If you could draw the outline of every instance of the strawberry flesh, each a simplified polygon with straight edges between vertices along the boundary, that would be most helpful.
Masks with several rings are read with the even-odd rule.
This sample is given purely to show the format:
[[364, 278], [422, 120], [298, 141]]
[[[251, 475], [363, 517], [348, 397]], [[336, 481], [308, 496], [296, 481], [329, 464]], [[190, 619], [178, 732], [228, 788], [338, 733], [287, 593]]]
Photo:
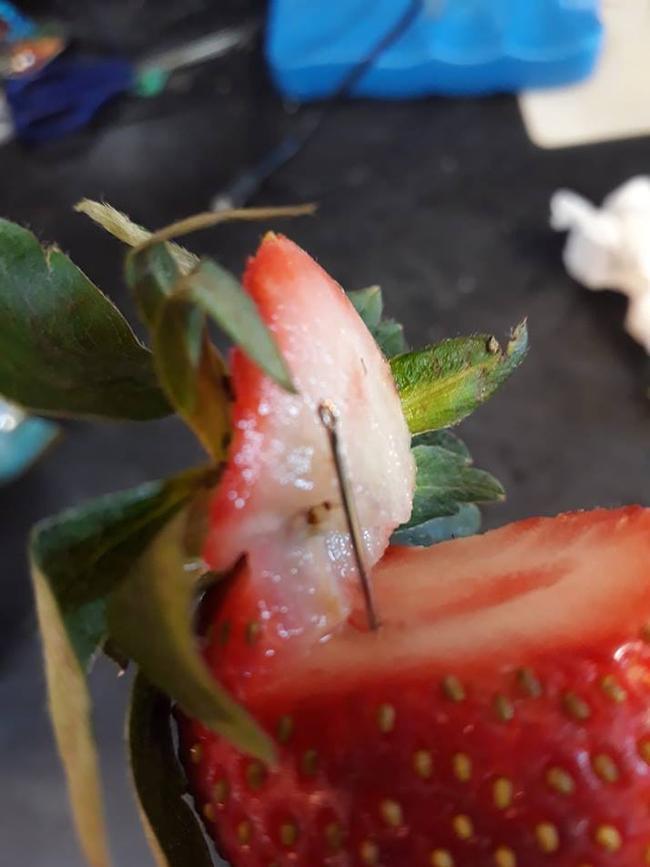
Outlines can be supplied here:
[[273, 382], [237, 348], [231, 359], [232, 381], [235, 394], [234, 437], [228, 461], [211, 512], [211, 527], [204, 556], [211, 569], [226, 571], [246, 552], [256, 586], [261, 615], [280, 617], [286, 633], [324, 633], [346, 617], [358, 601], [355, 563], [346, 529], [330, 447], [317, 411], [321, 402], [330, 401], [338, 412], [343, 455], [363, 532], [366, 566], [371, 567], [383, 554], [393, 529], [410, 518], [414, 485], [414, 464], [410, 449], [410, 437], [388, 363], [340, 286], [306, 253], [285, 237], [268, 234], [247, 267], [243, 282], [273, 334], [293, 377], [298, 394], [289, 394]]
[[361, 631], [348, 622], [341, 623], [323, 640], [284, 635], [273, 618], [260, 619], [256, 593], [261, 581], [244, 565], [205, 607], [204, 655], [216, 678], [225, 683], [278, 742], [278, 765], [266, 769], [194, 721], [181, 720], [181, 744], [192, 792], [221, 851], [234, 867], [381, 865], [385, 867], [630, 867], [650, 862], [650, 648], [644, 627], [650, 619], [650, 510], [631, 508], [524, 521], [481, 536], [424, 549], [391, 549], [372, 574], [384, 625], [377, 634]]

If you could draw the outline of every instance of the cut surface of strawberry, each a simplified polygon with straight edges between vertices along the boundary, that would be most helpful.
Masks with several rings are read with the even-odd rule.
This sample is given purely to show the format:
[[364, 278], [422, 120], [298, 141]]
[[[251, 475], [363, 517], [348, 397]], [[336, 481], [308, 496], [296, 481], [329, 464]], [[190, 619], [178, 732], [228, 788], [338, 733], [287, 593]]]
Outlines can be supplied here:
[[381, 556], [395, 527], [410, 518], [414, 484], [414, 465], [410, 449], [410, 437], [388, 363], [340, 286], [306, 253], [285, 237], [268, 233], [246, 270], [244, 284], [274, 336], [293, 377], [298, 394], [289, 394], [264, 375], [238, 348], [233, 351], [231, 368], [234, 393], [234, 437], [228, 461], [211, 512], [211, 528], [204, 555], [210, 567], [222, 572], [246, 552], [252, 573], [263, 586], [258, 588], [260, 606], [268, 612], [285, 610], [284, 629], [303, 631], [310, 625], [323, 632], [346, 617], [353, 603], [356, 574], [327, 436], [317, 413], [321, 402], [330, 401], [338, 412], [343, 455], [363, 532], [366, 562], [370, 568]]
[[278, 764], [268, 769], [194, 722], [181, 720], [181, 744], [192, 792], [221, 851], [234, 867], [309, 865], [400, 867], [631, 867], [649, 862], [650, 852], [650, 638], [645, 628], [650, 619], [650, 510], [635, 508], [526, 520], [480, 536], [423, 549], [391, 549], [372, 573], [383, 625], [378, 633], [362, 632], [346, 621], [321, 640], [286, 640], [273, 618], [261, 621], [255, 589], [261, 585], [244, 565], [206, 609], [205, 657], [216, 678], [227, 684], [278, 742]]

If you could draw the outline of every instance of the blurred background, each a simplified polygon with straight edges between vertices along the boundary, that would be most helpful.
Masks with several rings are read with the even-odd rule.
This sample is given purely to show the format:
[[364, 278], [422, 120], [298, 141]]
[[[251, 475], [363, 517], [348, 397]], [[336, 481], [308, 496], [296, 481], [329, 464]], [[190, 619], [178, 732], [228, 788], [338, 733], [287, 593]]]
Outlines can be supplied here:
[[[249, 0], [63, 0], [0, 5], [4, 93], [0, 118], [0, 215], [30, 227], [43, 241], [55, 242], [135, 320], [122, 277], [123, 247], [71, 208], [82, 197], [104, 199], [150, 229], [221, 204], [319, 203], [318, 215], [277, 225], [303, 246], [349, 290], [381, 283], [389, 313], [403, 323], [412, 346], [478, 330], [501, 336], [527, 315], [532, 347], [527, 362], [499, 394], [462, 426], [462, 432], [478, 464], [503, 480], [508, 502], [485, 510], [486, 527], [529, 515], [649, 500], [650, 414], [647, 354], [623, 329], [627, 301], [615, 292], [591, 293], [568, 275], [563, 264], [564, 236], [549, 228], [549, 203], [555, 190], [569, 187], [595, 203], [630, 178], [650, 172], [650, 123], [619, 116], [603, 97], [581, 90], [604, 69], [614, 69], [620, 99], [640, 85], [643, 104], [650, 104], [650, 75], [606, 53], [625, 4], [513, 2], [422, 2], [416, 12], [405, 2], [296, 3]], [[156, 478], [196, 462], [199, 448], [179, 422], [140, 424], [64, 423], [62, 435], [35, 463], [0, 487], [2, 582], [0, 613], [0, 861], [37, 867], [81, 867], [48, 721], [25, 549], [28, 531], [38, 519], [88, 498]], [[102, 746], [115, 862], [122, 867], [150, 864], [128, 791], [121, 736], [126, 684], [101, 664], [94, 680], [98, 737]], [[190, 245], [239, 273], [266, 226], [237, 224], [192, 237]], [[534, 86], [569, 85], [565, 102], [517, 96]], [[639, 4], [634, 29], [650, 38], [650, 3]], [[596, 110], [596, 124], [579, 107], [583, 98]], [[603, 129], [604, 118], [615, 116], [615, 130]], [[444, 24], [451, 7], [460, 15]]]

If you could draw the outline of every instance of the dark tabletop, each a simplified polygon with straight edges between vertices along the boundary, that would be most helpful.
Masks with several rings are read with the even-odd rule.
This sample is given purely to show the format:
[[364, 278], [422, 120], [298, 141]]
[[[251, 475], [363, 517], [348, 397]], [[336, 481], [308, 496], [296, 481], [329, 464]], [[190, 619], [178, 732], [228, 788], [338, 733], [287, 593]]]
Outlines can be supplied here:
[[[319, 216], [282, 225], [348, 289], [381, 283], [390, 313], [405, 323], [412, 345], [478, 329], [502, 335], [525, 315], [529, 320], [532, 348], [525, 365], [494, 399], [461, 427], [478, 463], [498, 475], [508, 490], [508, 502], [485, 512], [487, 527], [528, 515], [650, 499], [650, 415], [646, 358], [623, 333], [624, 302], [614, 294], [590, 294], [568, 279], [561, 265], [562, 240], [548, 229], [548, 199], [555, 188], [567, 185], [597, 200], [630, 176], [649, 171], [650, 142], [646, 139], [554, 152], [539, 151], [526, 139], [514, 97], [476, 101], [427, 100], [415, 103], [350, 103], [331, 111], [306, 149], [260, 188], [255, 203], [319, 202]], [[270, 88], [258, 52], [248, 52], [177, 80], [172, 91], [153, 101], [126, 100], [106, 112], [90, 131], [34, 151], [12, 144], [0, 149], [0, 214], [31, 226], [43, 240], [58, 242], [130, 316], [133, 311], [121, 278], [121, 248], [70, 209], [81, 196], [103, 198], [153, 228], [207, 207], [213, 195], [272, 146], [300, 120]], [[26, 533], [37, 519], [80, 500], [166, 474], [194, 462], [199, 452], [191, 437], [174, 421], [137, 425], [69, 423], [61, 443], [22, 479], [0, 490], [0, 542], [3, 558], [0, 616], [0, 731], [0, 844], [3, 863], [45, 867], [76, 867], [81, 864], [72, 834], [62, 779], [46, 717], [43, 684], [25, 553]], [[121, 738], [125, 685], [109, 666], [99, 668], [95, 681], [97, 729], [103, 752], [114, 853], [119, 867], [149, 864], [127, 793]], [[193, 246], [239, 271], [263, 228], [237, 225], [197, 236]], [[134, 51], [145, 48], [145, 30], [130, 27], [125, 4], [114, 4], [112, 39]], [[260, 4], [229, 3], [209, 24], [234, 19]], [[75, 22], [86, 37], [102, 41], [98, 22], [91, 17]], [[150, 24], [151, 40], [169, 32], [169, 21], [158, 30]], [[196, 13], [205, 13], [210, 4], [196, 2]]]

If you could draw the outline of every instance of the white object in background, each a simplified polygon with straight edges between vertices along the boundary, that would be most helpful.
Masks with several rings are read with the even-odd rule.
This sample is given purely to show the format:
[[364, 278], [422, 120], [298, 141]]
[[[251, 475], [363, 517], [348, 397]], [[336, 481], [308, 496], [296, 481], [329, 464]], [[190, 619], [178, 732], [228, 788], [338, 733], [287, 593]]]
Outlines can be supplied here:
[[26, 416], [24, 412], [18, 407], [0, 398], [0, 433], [11, 433], [19, 426]]
[[13, 124], [10, 110], [2, 89], [0, 89], [0, 146], [14, 138], [14, 126]]
[[557, 148], [650, 134], [650, 0], [602, 0], [602, 16], [605, 27], [605, 42], [603, 54], [595, 73], [585, 82], [573, 86], [524, 92], [520, 97], [519, 102], [528, 135], [536, 145], [546, 148]]
[[600, 209], [570, 190], [559, 190], [551, 198], [551, 226], [556, 230], [569, 232], [564, 254], [564, 263], [570, 275], [592, 290], [608, 289], [617, 290], [627, 295], [630, 300], [625, 325], [627, 332], [650, 353], [650, 177], [640, 176], [630, 180], [606, 197]]

